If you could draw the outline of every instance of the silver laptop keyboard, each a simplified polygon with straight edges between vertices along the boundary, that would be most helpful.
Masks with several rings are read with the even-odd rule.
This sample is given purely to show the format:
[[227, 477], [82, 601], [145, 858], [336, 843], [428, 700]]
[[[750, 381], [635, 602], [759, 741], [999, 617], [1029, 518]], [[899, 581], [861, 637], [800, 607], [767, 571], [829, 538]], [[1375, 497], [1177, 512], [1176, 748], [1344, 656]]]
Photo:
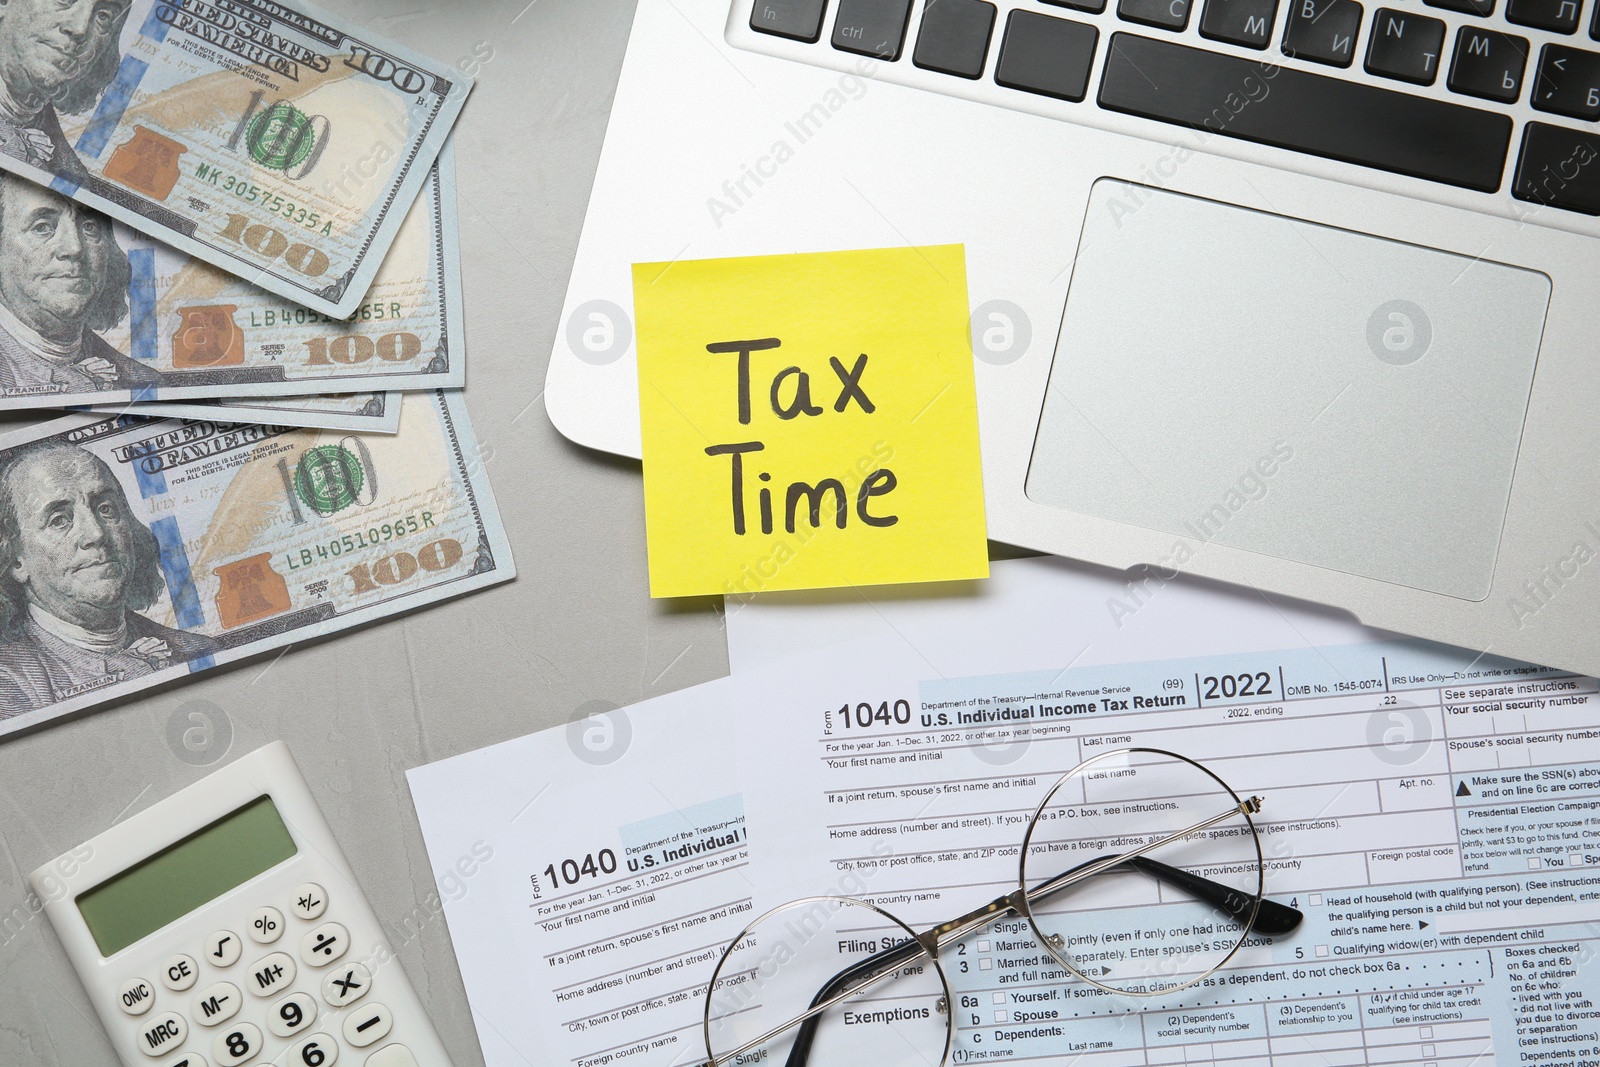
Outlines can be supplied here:
[[[1507, 189], [1519, 201], [1594, 216], [1600, 208], [1600, 0], [1391, 0], [1396, 7], [1367, 7], [1357, 0], [1039, 0], [1003, 11], [985, 0], [755, 0], [748, 22], [754, 32], [886, 63], [907, 63], [949, 79], [990, 80], [1003, 90], [1161, 122], [1486, 193]], [[1087, 99], [1097, 63], [1099, 76], [1093, 101]]]

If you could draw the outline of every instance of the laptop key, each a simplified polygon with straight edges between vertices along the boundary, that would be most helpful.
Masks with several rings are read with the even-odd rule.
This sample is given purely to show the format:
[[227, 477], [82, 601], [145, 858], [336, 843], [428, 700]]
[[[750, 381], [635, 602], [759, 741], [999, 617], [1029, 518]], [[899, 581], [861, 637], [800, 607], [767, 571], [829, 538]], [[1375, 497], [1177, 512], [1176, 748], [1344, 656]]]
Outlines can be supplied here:
[[1514, 103], [1519, 97], [1529, 51], [1528, 39], [1474, 27], [1462, 27], [1458, 32], [1454, 54], [1448, 78], [1448, 87], [1452, 91], [1507, 103]]
[[897, 61], [901, 55], [909, 17], [911, 0], [840, 0], [831, 42], [835, 49], [889, 61]]
[[1190, 0], [1119, 0], [1117, 11], [1119, 18], [1128, 21], [1171, 30], [1181, 30], [1186, 27], [1190, 12]]
[[810, 43], [819, 41], [827, 0], [757, 0], [751, 14], [750, 24], [751, 30]]
[[1287, 56], [1312, 60], [1340, 67], [1349, 67], [1353, 60], [1353, 42], [1359, 31], [1363, 14], [1363, 7], [1354, 0], [1291, 0], [1286, 20], [1282, 51]]
[[1101, 13], [1105, 8], [1105, 0], [1042, 0], [1042, 2], [1053, 6], [1070, 8], [1090, 13]]
[[1576, 31], [1579, 21], [1580, 0], [1508, 0], [1505, 17], [1509, 22], [1564, 34], [1571, 34]]
[[1493, 15], [1496, 0], [1423, 0], [1427, 5], [1446, 10], [1486, 17]]
[[1560, 45], [1546, 44], [1541, 51], [1535, 85], [1530, 101], [1535, 109], [1590, 121], [1600, 120], [1600, 54]]
[[[1514, 123], [1506, 115], [1357, 82], [1120, 32], [1112, 36], [1097, 101], [1104, 108], [1253, 142], [1486, 192], [1495, 192], [1500, 186]], [[1148, 71], [1161, 71], [1159, 79], [1147, 77]]]
[[1431, 85], [1436, 79], [1439, 68], [1446, 28], [1442, 20], [1394, 9], [1380, 8], [1375, 14], [1364, 68], [1370, 73], [1423, 85]]
[[1099, 33], [1090, 25], [1017, 9], [1009, 15], [994, 80], [1002, 86], [1072, 101], [1084, 100]]
[[1199, 24], [1199, 32], [1204, 37], [1255, 49], [1265, 49], [1269, 45], [1275, 19], [1276, 0], [1206, 0]]
[[1512, 189], [1513, 195], [1520, 200], [1557, 207], [1590, 215], [1600, 215], [1600, 135], [1536, 122], [1527, 122]]
[[926, 5], [913, 58], [915, 66], [977, 80], [983, 73], [996, 12], [995, 5], [984, 0], [936, 0]]

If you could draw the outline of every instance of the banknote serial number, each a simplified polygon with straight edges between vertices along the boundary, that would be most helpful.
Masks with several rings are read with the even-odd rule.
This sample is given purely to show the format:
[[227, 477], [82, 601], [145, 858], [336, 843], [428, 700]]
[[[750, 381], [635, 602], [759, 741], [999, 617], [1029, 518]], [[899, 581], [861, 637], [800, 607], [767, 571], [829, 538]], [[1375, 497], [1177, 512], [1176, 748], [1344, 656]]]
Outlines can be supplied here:
[[305, 208], [288, 197], [250, 181], [227, 173], [208, 163], [198, 163], [196, 170], [196, 179], [206, 182], [246, 204], [258, 204], [289, 222], [325, 236], [331, 235], [331, 220], [324, 222], [319, 212]]
[[338, 559], [420, 533], [435, 527], [436, 523], [431, 511], [423, 510], [415, 514], [390, 522], [375, 524], [366, 529], [309, 547], [302, 547], [296, 552], [285, 553], [285, 561], [291, 571], [313, 566], [318, 563]]

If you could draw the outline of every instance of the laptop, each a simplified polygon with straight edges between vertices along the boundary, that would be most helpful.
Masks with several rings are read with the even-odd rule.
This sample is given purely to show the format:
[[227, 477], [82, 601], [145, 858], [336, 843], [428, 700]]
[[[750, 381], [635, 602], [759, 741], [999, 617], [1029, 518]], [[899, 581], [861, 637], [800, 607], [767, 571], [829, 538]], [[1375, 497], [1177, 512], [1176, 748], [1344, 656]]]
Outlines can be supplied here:
[[1333, 605], [1373, 626], [1589, 674], [1600, 674], [1600, 52], [1599, 0], [1142, 0], [642, 0], [638, 7], [548, 374], [546, 407], [571, 441], [610, 453], [640, 455], [629, 270], [631, 262], [955, 242], [966, 245], [989, 535], [1006, 543], [1128, 570], [1127, 594], [1106, 604], [1114, 619], [1136, 612], [1180, 571]]

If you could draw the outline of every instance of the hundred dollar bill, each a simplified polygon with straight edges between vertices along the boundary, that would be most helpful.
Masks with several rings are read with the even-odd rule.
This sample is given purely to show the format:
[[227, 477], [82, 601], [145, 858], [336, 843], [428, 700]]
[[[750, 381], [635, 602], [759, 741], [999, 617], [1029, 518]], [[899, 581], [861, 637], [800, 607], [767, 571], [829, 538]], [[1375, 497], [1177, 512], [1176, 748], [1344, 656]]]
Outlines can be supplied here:
[[356, 312], [471, 89], [471, 80], [455, 69], [402, 48], [298, 0], [7, 0], [0, 16], [0, 165], [290, 300], [339, 319]]
[[465, 377], [452, 158], [446, 148], [355, 318], [344, 322], [296, 305], [109, 220], [101, 214], [9, 173], [0, 172], [0, 409], [108, 404], [137, 400], [283, 395], [460, 386]]
[[267, 424], [310, 428], [351, 430], [361, 432], [394, 433], [398, 431], [401, 408], [401, 393], [358, 393], [258, 399], [242, 398], [132, 404], [114, 408], [104, 407], [90, 409], [104, 412], [222, 422]]
[[401, 433], [390, 436], [81, 414], [0, 437], [0, 686], [0, 735], [222, 665], [509, 580], [515, 570], [479, 449], [458, 392], [405, 393]]

